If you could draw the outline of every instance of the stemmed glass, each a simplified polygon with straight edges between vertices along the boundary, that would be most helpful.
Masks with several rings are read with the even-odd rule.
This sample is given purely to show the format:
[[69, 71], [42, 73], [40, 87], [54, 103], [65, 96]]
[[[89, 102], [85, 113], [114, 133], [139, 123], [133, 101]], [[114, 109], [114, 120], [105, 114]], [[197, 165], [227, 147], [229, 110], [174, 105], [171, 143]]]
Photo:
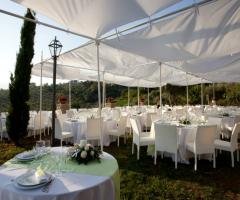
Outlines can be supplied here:
[[36, 142], [36, 148], [37, 156], [41, 155], [44, 147], [45, 145], [45, 141], [41, 140], [40, 140]]

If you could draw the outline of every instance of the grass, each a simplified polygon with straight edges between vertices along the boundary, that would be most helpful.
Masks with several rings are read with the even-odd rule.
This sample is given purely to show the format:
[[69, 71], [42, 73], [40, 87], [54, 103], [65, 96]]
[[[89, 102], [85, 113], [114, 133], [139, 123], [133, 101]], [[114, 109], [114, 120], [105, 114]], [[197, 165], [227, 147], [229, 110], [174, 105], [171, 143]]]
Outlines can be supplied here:
[[[193, 160], [190, 160], [191, 164], [190, 165], [178, 164], [178, 169], [175, 171], [174, 164], [170, 158], [166, 158], [162, 159], [158, 158], [158, 162], [156, 166], [153, 163], [153, 158], [146, 155], [146, 148], [141, 146], [140, 160], [136, 161], [136, 154], [132, 155], [131, 152], [131, 139], [128, 139], [126, 146], [121, 139], [120, 148], [117, 148], [116, 143], [112, 143], [110, 147], [104, 148], [104, 151], [108, 152], [114, 156], [118, 161], [120, 170], [121, 190], [121, 200], [145, 200], [180, 199], [182, 200], [191, 199], [221, 200], [240, 199], [240, 163], [234, 163], [236, 164], [235, 168], [231, 168], [230, 159], [230, 154], [224, 152], [217, 157], [217, 169], [212, 169], [212, 162], [201, 160], [198, 163], [198, 170], [196, 173], [193, 169]], [[13, 144], [4, 142], [5, 143], [0, 143], [0, 148], [1, 152], [0, 157], [0, 164], [11, 158], [16, 154], [25, 150], [22, 148], [16, 148]], [[28, 139], [26, 142], [28, 149], [34, 143], [32, 139]]]

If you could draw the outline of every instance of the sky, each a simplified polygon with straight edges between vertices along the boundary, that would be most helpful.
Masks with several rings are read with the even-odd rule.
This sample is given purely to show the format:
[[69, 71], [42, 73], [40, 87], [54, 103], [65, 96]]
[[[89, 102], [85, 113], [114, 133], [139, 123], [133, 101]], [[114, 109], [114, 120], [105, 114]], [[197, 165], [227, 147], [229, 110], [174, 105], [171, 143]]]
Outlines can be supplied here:
[[[12, 71], [13, 74], [16, 60], [16, 55], [19, 49], [20, 39], [20, 32], [23, 22], [23, 20], [10, 16], [0, 13], [0, 22], [1, 26], [0, 33], [0, 88], [7, 89], [9, 85], [10, 75]], [[41, 52], [43, 52], [43, 58], [49, 58], [50, 54], [48, 46], [51, 41], [52, 41], [56, 35], [58, 40], [62, 43], [63, 47], [62, 52], [72, 49], [79, 46], [87, 41], [86, 39], [59, 31], [45, 27], [46, 26], [36, 25], [35, 44], [35, 54], [32, 62], [37, 63], [41, 61]], [[9, 0], [0, 0], [0, 9], [4, 10], [18, 14], [23, 16], [26, 12], [26, 8]], [[37, 20], [45, 22], [60, 27], [60, 25], [54, 22], [43, 16], [37, 14]], [[38, 86], [40, 83], [40, 78], [32, 76], [31, 82], [35, 82]], [[43, 83], [52, 83], [52, 79], [43, 78]], [[62, 82], [61, 80], [56, 82]]]
[[[9, 85], [10, 75], [12, 73], [14, 73], [15, 64], [16, 60], [16, 54], [18, 53], [20, 41], [20, 32], [23, 20], [10, 16], [0, 13], [0, 22], [1, 26], [0, 33], [0, 88], [7, 89]], [[78, 36], [77, 36], [53, 29], [41, 25], [37, 25], [36, 28], [35, 40], [35, 44], [34, 48], [35, 50], [35, 54], [32, 63], [37, 63], [41, 61], [41, 52], [43, 52], [43, 58], [45, 59], [50, 57], [50, 54], [48, 46], [51, 41], [52, 41], [56, 35], [58, 40], [62, 43], [63, 47], [62, 52], [64, 52], [77, 47], [82, 44], [87, 42], [87, 40]], [[18, 14], [22, 16], [26, 13], [26, 8], [9, 0], [0, 0], [0, 8], [7, 11]], [[60, 27], [60, 25], [49, 19], [41, 15], [37, 14], [36, 18], [40, 21]], [[168, 12], [174, 9], [178, 9], [194, 2], [194, 0], [183, 0], [182, 2], [170, 10], [161, 12], [164, 14], [164, 12]], [[32, 76], [31, 82], [35, 82], [38, 86], [40, 83], [40, 78], [38, 77]], [[43, 84], [47, 83], [51, 84], [53, 79], [43, 78]], [[57, 83], [62, 82], [68, 82], [66, 81], [61, 81], [57, 80]]]

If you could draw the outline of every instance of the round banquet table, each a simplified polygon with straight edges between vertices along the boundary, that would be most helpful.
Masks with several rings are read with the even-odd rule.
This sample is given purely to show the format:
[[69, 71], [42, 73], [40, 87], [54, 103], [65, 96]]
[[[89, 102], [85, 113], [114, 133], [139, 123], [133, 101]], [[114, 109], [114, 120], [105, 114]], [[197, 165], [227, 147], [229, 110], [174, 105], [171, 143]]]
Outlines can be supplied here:
[[[14, 159], [12, 159], [3, 164], [0, 169], [0, 199], [3, 200], [59, 200], [107, 200], [120, 199], [120, 184], [117, 160], [105, 151], [101, 156], [101, 162], [94, 161], [90, 162], [86, 165], [77, 163], [73, 160], [69, 160], [65, 159], [61, 166], [63, 172], [61, 176], [55, 176], [54, 180], [51, 184], [47, 193], [42, 191], [41, 188], [24, 190], [15, 187], [13, 179], [20, 175], [26, 173], [29, 169], [36, 169], [37, 166], [41, 165], [41, 168], [50, 173], [56, 172], [57, 163], [54, 157], [57, 157], [62, 149], [60, 147], [51, 148], [51, 153], [31, 162], [18, 162]], [[62, 150], [66, 152], [66, 149]]]

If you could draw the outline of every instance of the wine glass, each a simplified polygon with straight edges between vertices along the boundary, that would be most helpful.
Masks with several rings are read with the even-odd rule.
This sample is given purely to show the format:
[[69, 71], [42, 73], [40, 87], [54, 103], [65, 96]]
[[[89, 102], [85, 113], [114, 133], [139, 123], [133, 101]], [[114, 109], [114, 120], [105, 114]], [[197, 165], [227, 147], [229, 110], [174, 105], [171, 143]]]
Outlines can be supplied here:
[[41, 154], [43, 149], [45, 145], [45, 141], [41, 140], [40, 140], [36, 142], [36, 149], [37, 155], [40, 155]]

